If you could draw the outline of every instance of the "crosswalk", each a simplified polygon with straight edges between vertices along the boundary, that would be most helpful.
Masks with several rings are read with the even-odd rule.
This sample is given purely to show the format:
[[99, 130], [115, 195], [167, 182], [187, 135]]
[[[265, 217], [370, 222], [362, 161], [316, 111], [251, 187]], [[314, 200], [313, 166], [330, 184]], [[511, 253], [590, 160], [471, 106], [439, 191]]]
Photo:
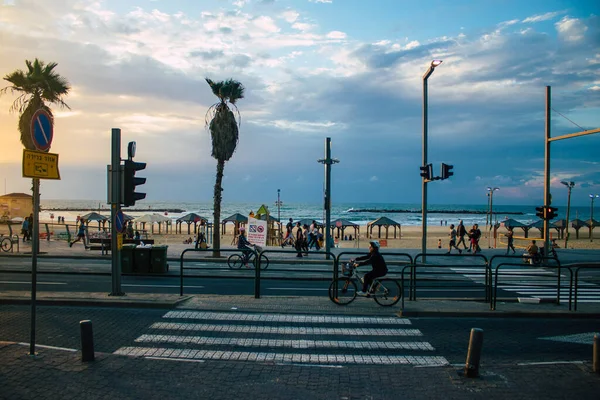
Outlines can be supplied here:
[[[556, 299], [557, 293], [557, 274], [554, 270], [542, 267], [532, 267], [524, 265], [523, 267], [513, 266], [501, 269], [499, 273], [498, 284], [498, 290], [503, 290], [514, 293], [519, 297], [546, 299]], [[596, 284], [579, 280], [578, 287], [578, 302], [583, 303], [600, 303], [600, 286]], [[472, 267], [468, 268], [452, 267], [449, 269], [460, 274], [476, 283], [483, 285], [485, 284], [485, 267]], [[562, 272], [560, 292], [561, 299], [568, 299], [569, 295], [569, 275]]]
[[423, 333], [414, 327], [409, 319], [390, 317], [278, 314], [195, 311], [170, 311], [149, 327], [147, 332], [135, 339], [135, 345], [119, 348], [114, 354], [160, 359], [191, 361], [213, 360], [325, 365], [361, 364], [382, 365], [403, 364], [417, 366], [439, 366], [448, 365], [448, 361], [442, 356], [437, 355], [434, 347], [428, 342], [423, 340]]

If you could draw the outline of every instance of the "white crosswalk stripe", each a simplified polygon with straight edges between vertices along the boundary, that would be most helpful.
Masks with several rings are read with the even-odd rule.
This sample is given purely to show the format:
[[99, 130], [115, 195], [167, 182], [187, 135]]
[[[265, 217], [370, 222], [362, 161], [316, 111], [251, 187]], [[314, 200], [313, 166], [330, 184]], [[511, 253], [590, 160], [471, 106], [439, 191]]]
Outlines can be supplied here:
[[[136, 345], [119, 348], [115, 353], [120, 355], [185, 361], [198, 360], [246, 361], [329, 365], [352, 364], [377, 364], [381, 365], [402, 364], [418, 366], [448, 366], [448, 361], [443, 357], [435, 354], [435, 349], [430, 343], [417, 339], [423, 337], [423, 333], [417, 328], [406, 329], [399, 326], [412, 326], [411, 320], [392, 317], [362, 317], [327, 315], [268, 314], [252, 313], [189, 311], [170, 311], [162, 317], [163, 321], [154, 323], [149, 328], [150, 332], [144, 333], [134, 341]], [[393, 340], [402, 337], [401, 341]]]

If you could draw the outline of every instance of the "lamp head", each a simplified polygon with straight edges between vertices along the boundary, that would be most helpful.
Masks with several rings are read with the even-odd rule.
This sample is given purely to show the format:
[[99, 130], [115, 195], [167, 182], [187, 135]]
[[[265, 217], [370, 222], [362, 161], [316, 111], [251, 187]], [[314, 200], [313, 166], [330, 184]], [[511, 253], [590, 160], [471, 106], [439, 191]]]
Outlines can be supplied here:
[[441, 60], [433, 60], [431, 63], [431, 67], [434, 68], [440, 65], [443, 61]]

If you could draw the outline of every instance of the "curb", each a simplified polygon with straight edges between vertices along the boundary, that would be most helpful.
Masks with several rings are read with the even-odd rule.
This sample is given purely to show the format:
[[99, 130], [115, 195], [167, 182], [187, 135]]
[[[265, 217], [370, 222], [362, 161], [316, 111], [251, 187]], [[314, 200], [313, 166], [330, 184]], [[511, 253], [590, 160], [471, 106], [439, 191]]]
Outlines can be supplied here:
[[[89, 299], [36, 299], [36, 305], [60, 306], [101, 307], [130, 308], [167, 309], [171, 309], [175, 308], [181, 303], [190, 299], [193, 296], [189, 295], [173, 301], [132, 300], [111, 300]], [[0, 305], [31, 305], [31, 299], [19, 298], [0, 298]]]

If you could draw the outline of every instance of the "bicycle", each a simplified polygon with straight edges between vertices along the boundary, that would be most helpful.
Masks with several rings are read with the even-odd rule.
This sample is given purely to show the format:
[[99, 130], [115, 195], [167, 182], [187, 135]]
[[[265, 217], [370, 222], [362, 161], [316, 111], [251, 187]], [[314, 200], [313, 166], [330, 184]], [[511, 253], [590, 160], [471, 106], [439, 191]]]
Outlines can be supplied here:
[[[352, 259], [350, 262], [342, 264], [342, 272], [344, 276], [337, 279], [331, 282], [328, 292], [330, 300], [338, 305], [347, 305], [356, 299], [357, 295], [357, 280], [362, 285], [364, 274], [360, 275], [357, 271], [357, 267], [353, 267], [354, 262]], [[374, 278], [374, 279], [367, 293], [367, 297], [372, 297], [380, 306], [393, 306], [401, 299], [402, 293], [401, 285], [394, 279], [384, 277]]]
[[[248, 264], [248, 265], [252, 264], [255, 268], [256, 265], [255, 252], [251, 251], [246, 254], [233, 254], [229, 256], [227, 261], [229, 268], [234, 269], [240, 269], [244, 265]], [[263, 270], [267, 268], [269, 264], [269, 260], [267, 256], [261, 253], [260, 258], [260, 269]], [[263, 249], [256, 245], [252, 245], [252, 248], [259, 254]]]
[[7, 252], [11, 251], [13, 246], [13, 241], [11, 237], [0, 234], [0, 247], [2, 251]]

